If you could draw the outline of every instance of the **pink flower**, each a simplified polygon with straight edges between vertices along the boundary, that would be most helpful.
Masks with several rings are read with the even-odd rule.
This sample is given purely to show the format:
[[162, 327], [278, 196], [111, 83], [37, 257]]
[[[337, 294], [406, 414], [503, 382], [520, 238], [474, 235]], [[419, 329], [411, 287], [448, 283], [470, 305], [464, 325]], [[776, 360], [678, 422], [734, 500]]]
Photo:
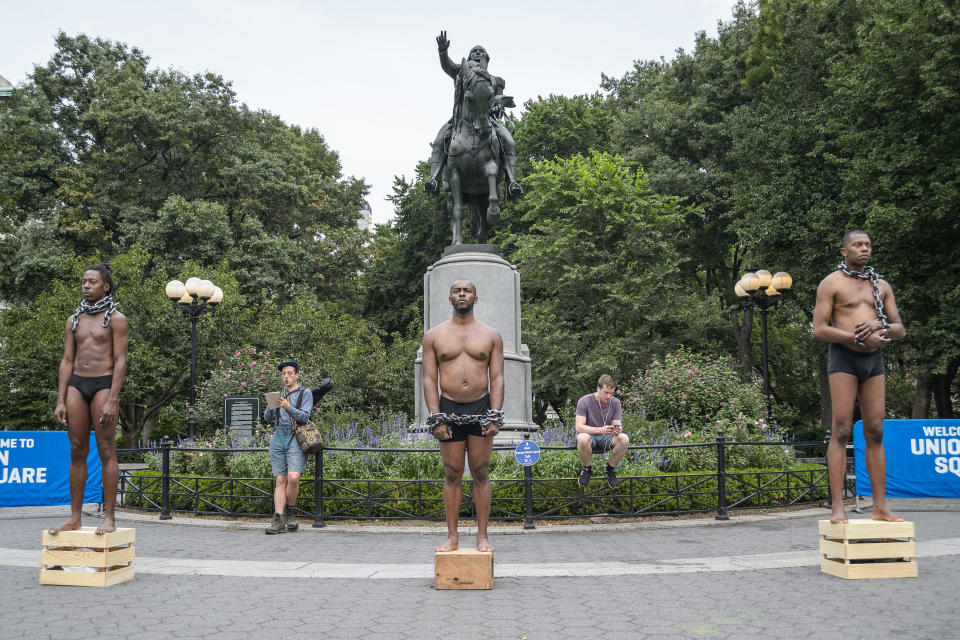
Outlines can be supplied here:
[[689, 430], [687, 430], [684, 432], [684, 436], [686, 437], [690, 437], [692, 434], [693, 433]]
[[225, 393], [224, 392], [223, 397], [227, 397], [228, 395], [229, 394]]
[[223, 359], [219, 360], [218, 364], [222, 364], [221, 365], [223, 364], [223, 360], [221, 360]]
[[706, 414], [705, 417], [706, 419], [710, 419], [711, 418], [710, 414]]
[[247, 382], [246, 381], [242, 381], [241, 384], [242, 387], [246, 387], [247, 386]]
[[261, 380], [265, 379], [265, 375], [261, 374], [260, 377]]
[[251, 361], [250, 364], [250, 366], [253, 366], [257, 364], [257, 362], [255, 361]]
[[692, 374], [693, 372], [693, 370], [688, 368], [687, 371], [688, 374]]
[[235, 356], [239, 356], [240, 355], [240, 351], [237, 351], [235, 354]]

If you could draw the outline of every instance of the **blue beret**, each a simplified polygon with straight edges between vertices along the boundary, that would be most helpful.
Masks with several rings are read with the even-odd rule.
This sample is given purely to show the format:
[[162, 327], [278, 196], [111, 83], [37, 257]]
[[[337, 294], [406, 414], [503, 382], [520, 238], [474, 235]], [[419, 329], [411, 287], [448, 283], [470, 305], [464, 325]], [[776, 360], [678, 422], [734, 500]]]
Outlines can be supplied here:
[[285, 361], [278, 364], [277, 369], [281, 372], [284, 367], [291, 366], [295, 369], [295, 372], [299, 373], [299, 365], [297, 361], [289, 360], [290, 361]]

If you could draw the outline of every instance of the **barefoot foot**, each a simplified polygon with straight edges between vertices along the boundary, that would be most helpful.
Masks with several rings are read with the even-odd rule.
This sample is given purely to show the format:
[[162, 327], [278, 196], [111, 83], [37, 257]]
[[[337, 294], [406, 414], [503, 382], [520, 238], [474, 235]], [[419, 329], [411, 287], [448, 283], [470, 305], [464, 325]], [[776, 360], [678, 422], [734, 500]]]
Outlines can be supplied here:
[[842, 504], [832, 508], [832, 512], [830, 522], [834, 524], [846, 524], [849, 522], [845, 514], [845, 510]]
[[81, 522], [79, 518], [77, 519], [72, 519], [63, 524], [48, 530], [50, 534], [55, 535], [63, 531], [77, 530], [81, 528]]
[[880, 508], [875, 506], [873, 511], [872, 518], [874, 520], [892, 522], [904, 522], [904, 518], [896, 516], [886, 507]]
[[454, 551], [458, 549], [458, 536], [451, 536], [447, 538], [444, 544], [440, 546], [435, 549], [436, 552], [449, 552]]
[[117, 529], [116, 528], [115, 521], [113, 516], [108, 515], [104, 519], [100, 526], [96, 529], [95, 534], [97, 535], [101, 535], [113, 532]]
[[496, 549], [489, 541], [489, 539], [485, 536], [478, 536], [477, 539], [476, 550], [482, 552], [492, 552]]

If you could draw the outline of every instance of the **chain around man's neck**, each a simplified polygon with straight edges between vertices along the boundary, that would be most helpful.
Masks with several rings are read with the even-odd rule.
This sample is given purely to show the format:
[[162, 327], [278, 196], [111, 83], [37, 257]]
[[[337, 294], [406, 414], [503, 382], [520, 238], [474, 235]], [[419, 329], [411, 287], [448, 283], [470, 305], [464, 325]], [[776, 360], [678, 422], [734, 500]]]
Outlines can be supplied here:
[[[887, 317], [884, 312], [884, 306], [878, 282], [882, 276], [875, 271], [871, 266], [865, 266], [863, 272], [853, 271], [846, 265], [845, 260], [840, 262], [837, 268], [845, 274], [853, 278], [870, 280], [872, 286], [874, 299], [874, 306], [877, 313], [877, 320], [881, 321], [884, 336], [889, 329], [889, 323]], [[865, 343], [859, 339], [855, 339], [853, 343], [862, 348], [866, 348]]]

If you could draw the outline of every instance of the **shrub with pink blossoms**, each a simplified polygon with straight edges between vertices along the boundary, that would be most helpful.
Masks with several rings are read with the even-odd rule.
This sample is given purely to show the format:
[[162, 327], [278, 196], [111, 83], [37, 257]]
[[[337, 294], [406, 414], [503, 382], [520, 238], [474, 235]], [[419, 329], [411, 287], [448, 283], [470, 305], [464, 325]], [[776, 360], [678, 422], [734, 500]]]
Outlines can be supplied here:
[[759, 384], [742, 382], [732, 358], [698, 354], [683, 350], [654, 361], [649, 368], [632, 378], [623, 391], [624, 411], [634, 415], [645, 414], [647, 420], [673, 421], [697, 429], [725, 418], [732, 419], [742, 415], [752, 420], [764, 417], [763, 399]]
[[[197, 402], [197, 414], [199, 433], [211, 434], [222, 428], [223, 397], [259, 397], [261, 401], [261, 412], [265, 407], [264, 393], [268, 391], [279, 391], [282, 384], [276, 365], [287, 358], [272, 357], [269, 352], [259, 352], [253, 346], [243, 348], [232, 355], [219, 361], [206, 380], [200, 383]], [[313, 367], [301, 361], [299, 381], [300, 385], [307, 388], [315, 386], [323, 376], [316, 373]]]

